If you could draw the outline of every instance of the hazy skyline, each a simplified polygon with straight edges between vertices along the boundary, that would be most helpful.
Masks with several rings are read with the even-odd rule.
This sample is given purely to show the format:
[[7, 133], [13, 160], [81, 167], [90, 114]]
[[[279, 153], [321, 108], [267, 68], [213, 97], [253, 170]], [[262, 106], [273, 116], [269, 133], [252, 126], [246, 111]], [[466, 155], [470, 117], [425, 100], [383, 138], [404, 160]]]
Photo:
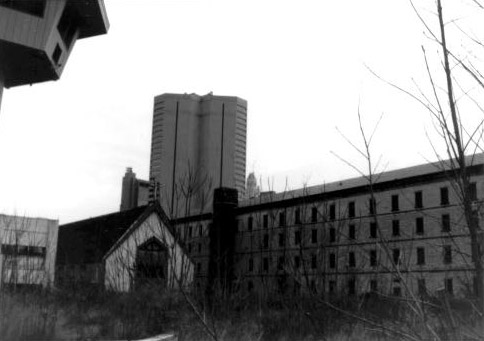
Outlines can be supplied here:
[[[107, 35], [77, 42], [60, 81], [5, 90], [0, 115], [0, 154], [4, 164], [0, 172], [0, 213], [58, 218], [62, 224], [119, 210], [122, 177], [127, 167], [132, 167], [140, 179], [148, 178], [153, 101], [154, 96], [167, 92], [237, 96], [248, 100], [247, 172], [255, 171], [258, 180], [263, 177], [262, 189], [267, 189], [267, 177], [274, 177], [275, 190], [283, 190], [286, 175], [292, 188], [358, 176], [356, 172], [336, 158], [332, 151], [362, 167], [363, 161], [340, 135], [335, 127], [356, 142], [360, 141], [357, 113], [359, 104], [366, 129], [370, 130], [383, 112], [383, 118], [373, 141], [375, 161], [382, 154], [382, 165], [394, 169], [436, 160], [425, 132], [433, 135], [433, 128], [429, 113], [411, 99], [380, 81], [365, 68], [366, 64], [387, 80], [416, 91], [412, 79], [425, 90], [428, 86], [421, 45], [425, 45], [429, 55], [437, 53], [437, 47], [422, 34], [423, 28], [408, 1], [345, 1], [328, 3], [319, 1], [211, 1], [111, 0], [105, 2], [111, 27]], [[460, 5], [469, 13], [456, 12], [446, 6], [444, 14], [482, 32], [481, 26], [474, 25], [471, 0]], [[430, 11], [433, 1], [427, 1], [419, 8], [428, 20], [435, 20]]]

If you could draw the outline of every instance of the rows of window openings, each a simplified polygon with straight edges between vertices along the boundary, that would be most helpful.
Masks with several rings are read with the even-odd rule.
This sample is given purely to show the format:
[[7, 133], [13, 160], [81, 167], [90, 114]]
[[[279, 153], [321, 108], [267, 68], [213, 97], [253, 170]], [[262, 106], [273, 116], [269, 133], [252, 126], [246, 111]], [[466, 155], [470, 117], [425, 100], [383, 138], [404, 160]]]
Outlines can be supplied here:
[[[442, 254], [443, 264], [452, 264], [452, 247], [449, 245], [444, 245], [442, 248]], [[425, 265], [425, 247], [416, 247], [416, 253], [417, 257], [416, 262], [417, 265]], [[402, 261], [401, 250], [397, 248], [392, 249], [392, 260], [394, 265], [400, 265]], [[369, 250], [369, 264], [372, 268], [378, 266], [378, 257], [377, 250]], [[336, 253], [329, 253], [329, 269], [336, 269], [337, 264]], [[348, 267], [356, 267], [356, 258], [354, 252], [349, 252], [348, 257]]]
[[187, 237], [202, 237], [203, 235], [203, 227], [200, 223], [200, 225], [193, 227], [195, 226], [188, 226], [187, 231]]
[[[443, 264], [452, 264], [452, 247], [449, 245], [442, 246]], [[425, 254], [425, 247], [416, 247], [416, 265], [425, 265], [426, 261]], [[369, 267], [377, 267], [379, 263], [377, 250], [373, 249], [368, 251]], [[399, 265], [403, 262], [401, 250], [397, 248], [391, 250], [391, 254], [392, 260], [394, 265]], [[347, 264], [349, 268], [356, 268], [356, 253], [352, 251], [348, 253], [348, 262]], [[334, 253], [329, 253], [329, 269], [336, 269], [337, 265], [337, 255]], [[264, 272], [268, 272], [270, 267], [270, 257], [264, 257], [262, 260], [262, 266], [261, 270]], [[309, 268], [312, 269], [317, 269], [318, 265], [318, 259], [316, 254], [312, 254], [310, 259]], [[286, 257], [280, 256], [277, 260], [277, 270], [283, 270], [286, 263]], [[294, 269], [299, 269], [301, 266], [301, 259], [298, 255], [293, 257], [293, 264]], [[248, 272], [254, 272], [254, 259], [249, 257], [248, 266]]]
[[[414, 209], [421, 209], [424, 207], [423, 202], [423, 191], [416, 191], [414, 194]], [[444, 206], [449, 204], [449, 191], [447, 187], [442, 187], [440, 190], [440, 205]], [[397, 212], [400, 210], [400, 205], [399, 194], [391, 195], [391, 212]], [[356, 218], [356, 212], [355, 201], [348, 202], [348, 218]], [[471, 183], [469, 192], [471, 200], [473, 201], [477, 200], [477, 190], [476, 183]], [[376, 214], [376, 202], [374, 198], [370, 198], [368, 204], [369, 210], [369, 214], [372, 215]], [[336, 220], [336, 204], [329, 205], [329, 220]], [[318, 211], [317, 207], [311, 207], [311, 223], [315, 223], [318, 222]], [[294, 214], [294, 224], [301, 224], [301, 209], [296, 207]], [[279, 212], [279, 226], [281, 227], [286, 226], [286, 212]], [[269, 215], [264, 213], [262, 221], [263, 228], [269, 227]], [[248, 230], [251, 231], [254, 226], [254, 219], [251, 215], [248, 219]]]
[[189, 243], [188, 246], [188, 253], [191, 254], [194, 250], [194, 245], [196, 245], [197, 249], [197, 250], [199, 254], [202, 253], [202, 244], [200, 243], [195, 244], [193, 243]]
[[[417, 289], [419, 295], [426, 295], [427, 291], [425, 279], [417, 279]], [[444, 281], [444, 287], [447, 294], [453, 295], [454, 291], [453, 286], [453, 278], [445, 278]], [[356, 279], [350, 279], [347, 283], [347, 293], [351, 295], [356, 294]], [[399, 284], [400, 282], [399, 278], [394, 280], [394, 285], [392, 289], [392, 294], [395, 296], [401, 296], [402, 292]], [[375, 293], [379, 291], [378, 286], [378, 280], [370, 280], [369, 285], [370, 291]], [[330, 280], [328, 286], [329, 293], [335, 293], [337, 290], [336, 280]]]
[[[449, 214], [442, 214], [441, 219], [441, 232], [451, 232], [451, 222]], [[424, 235], [424, 217], [417, 217], [415, 220], [415, 235]], [[400, 220], [392, 220], [392, 237], [400, 237]], [[369, 227], [369, 238], [377, 238], [378, 234], [377, 222], [370, 222]], [[348, 227], [348, 240], [356, 240], [356, 228], [355, 224], [350, 224]], [[329, 227], [329, 242], [333, 243], [337, 241], [337, 230], [333, 227]], [[282, 247], [286, 246], [287, 233], [278, 233], [278, 246]], [[301, 229], [294, 231], [294, 245], [300, 245], [302, 241]], [[318, 244], [318, 229], [312, 229], [310, 239], [312, 244]], [[263, 248], [269, 248], [269, 234], [264, 234], [262, 244]]]
[[[417, 279], [418, 294], [422, 296], [427, 295], [427, 291], [426, 286], [425, 279]], [[453, 295], [453, 278], [448, 278], [444, 280], [445, 292], [450, 295]], [[356, 295], [356, 280], [351, 278], [348, 282], [347, 294], [352, 295]], [[393, 282], [397, 284], [393, 286], [392, 292], [394, 296], [401, 296], [402, 292], [398, 278]], [[375, 293], [379, 291], [378, 288], [378, 284], [377, 280], [370, 280], [370, 291]], [[336, 293], [336, 281], [330, 279], [328, 287], [329, 293]], [[249, 292], [253, 291], [254, 285], [252, 281], [248, 281], [247, 286]], [[300, 287], [299, 283], [295, 283], [295, 292], [299, 291]], [[315, 290], [315, 281], [311, 281], [311, 287], [314, 292]]]
[[[291, 265], [287, 261], [287, 257], [279, 256], [277, 259], [277, 270], [283, 270], [286, 265]], [[262, 260], [261, 272], [268, 272], [270, 267], [270, 258], [265, 256]], [[292, 265], [294, 269], [300, 269], [302, 264], [300, 256], [294, 256]], [[313, 254], [311, 257], [309, 265], [312, 270], [317, 269], [317, 255]], [[254, 259], [249, 257], [248, 266], [248, 272], [254, 272]]]

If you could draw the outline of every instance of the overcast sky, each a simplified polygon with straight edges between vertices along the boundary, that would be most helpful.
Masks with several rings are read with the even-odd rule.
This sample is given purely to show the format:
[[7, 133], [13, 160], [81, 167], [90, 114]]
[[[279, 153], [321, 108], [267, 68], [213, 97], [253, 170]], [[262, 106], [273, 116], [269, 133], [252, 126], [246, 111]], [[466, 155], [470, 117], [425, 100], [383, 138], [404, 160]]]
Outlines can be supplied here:
[[[367, 70], [365, 64], [386, 79], [416, 92], [412, 79], [424, 90], [429, 88], [421, 46], [425, 44], [430, 57], [438, 49], [423, 33], [424, 29], [407, 0], [327, 1], [222, 1], [106, 0], [106, 7], [111, 27], [108, 35], [77, 41], [60, 81], [8, 89], [4, 93], [0, 117], [0, 211], [4, 213], [52, 218], [64, 223], [117, 211], [120, 203], [121, 183], [126, 167], [133, 167], [139, 178], [148, 179], [153, 97], [166, 92], [240, 96], [248, 101], [248, 140], [247, 172], [255, 171], [257, 178], [262, 178], [264, 190], [271, 181], [276, 190], [283, 190], [286, 176], [292, 188], [358, 176], [357, 172], [333, 155], [332, 151], [359, 167], [364, 167], [364, 162], [338, 132], [337, 128], [356, 144], [361, 145], [357, 115], [359, 104], [365, 128], [369, 133], [383, 112], [383, 117], [373, 141], [374, 160], [382, 157], [381, 171], [405, 167], [436, 159], [425, 133], [434, 130], [428, 112], [408, 97], [380, 81]], [[481, 14], [467, 1], [462, 1], [463, 14], [449, 9], [448, 17], [458, 17], [473, 35], [483, 26], [472, 26]], [[435, 25], [435, 18], [429, 10], [434, 1], [418, 1], [422, 14]], [[453, 42], [459, 47], [462, 41]]]

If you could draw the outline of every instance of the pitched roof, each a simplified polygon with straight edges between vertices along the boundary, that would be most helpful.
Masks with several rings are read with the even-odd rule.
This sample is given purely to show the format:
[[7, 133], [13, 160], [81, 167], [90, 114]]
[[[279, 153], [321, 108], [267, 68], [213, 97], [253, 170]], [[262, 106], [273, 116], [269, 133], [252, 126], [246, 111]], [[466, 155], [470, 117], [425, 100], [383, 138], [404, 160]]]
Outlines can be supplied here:
[[187, 254], [185, 246], [182, 240], [179, 239], [169, 219], [158, 201], [156, 204], [148, 206], [148, 207], [142, 214], [138, 220], [137, 220], [127, 229], [124, 232], [112, 245], [109, 249], [105, 251], [103, 258], [104, 260], [135, 231], [151, 213], [157, 213], [163, 224], [174, 238], [176, 243], [181, 247], [185, 254]]
[[[313, 186], [277, 193], [268, 193], [268, 195], [245, 200], [239, 203], [239, 207], [246, 207], [271, 202], [283, 201], [284, 200], [324, 193], [329, 194], [329, 193], [354, 188], [363, 187], [368, 185], [368, 179], [362, 176], [360, 177], [352, 178], [320, 185]], [[443, 160], [440, 161], [389, 171], [373, 175], [373, 184], [380, 184], [405, 179], [409, 179], [427, 175], [443, 173], [451, 171], [455, 160]], [[466, 162], [467, 166], [484, 165], [484, 153], [478, 153], [478, 154], [466, 156]]]
[[59, 226], [57, 257], [56, 264], [60, 265], [69, 264], [78, 264], [97, 263], [101, 262], [104, 255], [118, 240], [143, 214], [147, 210], [148, 206], [141, 206], [128, 210], [109, 214], [80, 221]]

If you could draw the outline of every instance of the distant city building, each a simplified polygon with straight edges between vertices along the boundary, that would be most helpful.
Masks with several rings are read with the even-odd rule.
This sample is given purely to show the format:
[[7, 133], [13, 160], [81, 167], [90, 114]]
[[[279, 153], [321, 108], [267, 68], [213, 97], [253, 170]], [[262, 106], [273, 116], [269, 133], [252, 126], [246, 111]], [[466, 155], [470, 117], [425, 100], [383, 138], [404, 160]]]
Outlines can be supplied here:
[[103, 0], [87, 0], [83, 1], [69, 0], [0, 0], [0, 105], [3, 88], [11, 87], [59, 79], [74, 45], [77, 39], [81, 39], [107, 33], [109, 25]]
[[14, 287], [37, 286], [47, 287], [54, 283], [56, 250], [57, 246], [58, 228], [58, 221], [44, 218], [32, 218], [19, 216], [5, 215], [0, 215], [0, 286]]
[[257, 181], [254, 173], [252, 171], [247, 178], [246, 193], [246, 199], [250, 199], [259, 196], [260, 192], [259, 186], [257, 185]]
[[215, 96], [211, 94], [203, 96], [192, 94], [165, 94], [155, 97], [152, 135], [150, 176], [161, 184], [161, 202], [167, 213], [174, 217], [184, 214], [187, 206], [192, 210], [202, 211], [208, 208], [211, 204], [213, 190], [218, 187], [228, 187], [237, 189], [240, 197], [244, 197], [246, 169], [246, 145], [247, 101], [237, 97]]
[[136, 178], [136, 174], [132, 170], [132, 168], [128, 167], [122, 181], [122, 191], [121, 200], [120, 211], [128, 210], [140, 206], [147, 205], [149, 201], [150, 182]]

